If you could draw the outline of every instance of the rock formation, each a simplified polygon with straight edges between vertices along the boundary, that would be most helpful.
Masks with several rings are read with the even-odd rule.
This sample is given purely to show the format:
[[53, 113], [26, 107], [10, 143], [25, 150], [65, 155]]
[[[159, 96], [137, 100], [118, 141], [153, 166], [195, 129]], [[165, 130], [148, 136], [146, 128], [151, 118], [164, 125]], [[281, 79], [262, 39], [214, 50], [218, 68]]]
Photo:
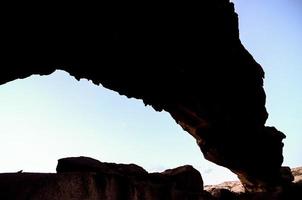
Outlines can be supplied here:
[[254, 192], [250, 193], [245, 191], [242, 184], [239, 181], [227, 182], [217, 185], [210, 185], [203, 187], [203, 181], [199, 172], [191, 166], [182, 166], [174, 169], [170, 169], [160, 173], [149, 173], [139, 166], [132, 164], [124, 164], [106, 163], [87, 157], [74, 157], [59, 159], [57, 167], [57, 173], [10, 173], [0, 174], [0, 199], [33, 200], [100, 200], [199, 200], [289, 200], [300, 200], [302, 196], [301, 168], [295, 168], [291, 170], [295, 176], [295, 181], [285, 187], [278, 187], [266, 192]]
[[123, 3], [112, 1], [95, 5], [87, 3], [73, 3], [67, 6], [63, 5], [34, 5], [35, 10], [25, 9], [22, 5], [3, 8], [8, 13], [4, 14], [1, 41], [2, 56], [0, 74], [0, 84], [20, 78], [24, 78], [34, 74], [47, 75], [58, 69], [65, 70], [77, 79], [85, 78], [128, 97], [141, 99], [156, 110], [169, 112], [178, 124], [195, 138], [205, 158], [215, 163], [228, 168], [236, 173], [248, 191], [258, 191], [284, 184], [280, 170], [283, 159], [282, 152], [284, 134], [273, 127], [268, 127], [264, 125], [268, 115], [265, 108], [265, 93], [263, 89], [264, 72], [261, 67], [245, 49], [239, 39], [238, 18], [233, 5], [229, 0], [212, 0], [192, 3], [186, 2], [156, 2]]
[[293, 183], [289, 184], [285, 187], [278, 187], [268, 191], [262, 192], [257, 192], [249, 193], [245, 191], [243, 185], [238, 181], [232, 181], [226, 182], [216, 185], [205, 185], [204, 190], [208, 191], [214, 197], [218, 199], [224, 199], [224, 200], [228, 199], [247, 200], [251, 199], [256, 200], [285, 200], [289, 199], [294, 200], [298, 200], [302, 199], [302, 167], [299, 167], [291, 169], [292, 174], [288, 174], [288, 179], [292, 179], [292, 175], [295, 177]]
[[184, 166], [174, 169], [168, 170], [162, 173], [149, 173], [140, 167], [132, 164], [131, 165], [108, 163], [104, 163], [90, 158], [82, 157], [76, 158], [68, 158], [59, 160], [57, 168], [58, 174], [13, 173], [9, 174], [0, 174], [0, 199], [37, 200], [100, 200], [155, 200], [159, 199], [168, 200], [183, 200], [188, 199], [192, 200], [207, 199], [211, 199], [211, 195], [203, 190], [203, 182], [200, 173], [191, 166]]
[[294, 168], [291, 170], [294, 177], [294, 181], [292, 182], [296, 183], [300, 182], [302, 185], [302, 167], [296, 167], [298, 168]]

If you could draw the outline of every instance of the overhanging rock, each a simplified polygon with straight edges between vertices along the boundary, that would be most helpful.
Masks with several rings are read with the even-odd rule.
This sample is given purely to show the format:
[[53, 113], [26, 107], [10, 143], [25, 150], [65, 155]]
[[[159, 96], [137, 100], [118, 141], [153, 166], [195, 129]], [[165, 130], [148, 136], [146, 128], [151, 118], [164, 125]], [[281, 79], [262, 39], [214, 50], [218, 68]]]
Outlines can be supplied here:
[[283, 160], [282, 151], [284, 134], [272, 127], [264, 127], [268, 115], [265, 108], [265, 93], [263, 89], [264, 72], [261, 67], [246, 50], [239, 41], [238, 20], [233, 4], [226, 0], [212, 0], [195, 3], [182, 2], [162, 3], [121, 3], [112, 1], [110, 5], [106, 3], [95, 5], [72, 4], [67, 7], [55, 5], [41, 6], [34, 10], [28, 10], [21, 7], [4, 8], [10, 13], [6, 15], [1, 40], [2, 55], [0, 77], [0, 84], [19, 78], [24, 78], [34, 74], [47, 75], [58, 69], [65, 70], [78, 79], [85, 78], [128, 97], [140, 99], [158, 111], [163, 110], [169, 112], [176, 122], [195, 138], [206, 159], [228, 168], [237, 174], [247, 189], [256, 190], [282, 183], [280, 168]]

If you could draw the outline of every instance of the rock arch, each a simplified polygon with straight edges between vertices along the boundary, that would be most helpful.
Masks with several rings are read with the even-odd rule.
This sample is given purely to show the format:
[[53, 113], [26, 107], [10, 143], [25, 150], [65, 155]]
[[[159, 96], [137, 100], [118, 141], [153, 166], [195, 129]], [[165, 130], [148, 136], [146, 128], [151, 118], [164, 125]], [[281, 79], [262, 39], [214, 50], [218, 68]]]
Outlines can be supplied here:
[[245, 49], [239, 40], [238, 18], [233, 5], [229, 0], [213, 0], [200, 3], [153, 3], [118, 3], [95, 5], [80, 4], [40, 7], [35, 10], [27, 10], [21, 7], [7, 8], [8, 12], [4, 25], [2, 39], [2, 56], [0, 76], [0, 84], [19, 78], [24, 78], [33, 74], [47, 75], [58, 69], [65, 70], [78, 79], [85, 78], [128, 97], [132, 97], [143, 100], [145, 104], [151, 105], [156, 111], [163, 110], [168, 111], [178, 124], [195, 138], [206, 159], [228, 168], [237, 174], [247, 188], [264, 187], [282, 183], [280, 169], [283, 160], [282, 151], [284, 134], [271, 127], [266, 127], [265, 122], [268, 116], [265, 107], [265, 93], [263, 89], [264, 72], [261, 67]]

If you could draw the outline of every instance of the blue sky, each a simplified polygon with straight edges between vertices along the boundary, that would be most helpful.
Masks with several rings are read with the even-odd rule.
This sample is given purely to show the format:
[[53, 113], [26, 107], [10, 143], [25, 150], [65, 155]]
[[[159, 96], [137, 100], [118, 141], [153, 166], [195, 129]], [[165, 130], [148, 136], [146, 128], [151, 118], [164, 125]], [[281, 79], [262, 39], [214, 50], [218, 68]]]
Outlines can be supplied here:
[[274, 125], [288, 136], [284, 141], [285, 145], [284, 150], [284, 165], [288, 165], [293, 167], [302, 165], [302, 147], [301, 149], [302, 136], [301, 132], [302, 128], [302, 56], [302, 1], [298, 0], [234, 0], [236, 11], [239, 15], [240, 31], [240, 37], [243, 44], [253, 56], [257, 62], [261, 64], [266, 74], [264, 84], [267, 97], [267, 101], [266, 105], [269, 113], [269, 118], [266, 125]]
[[[150, 171], [158, 171], [186, 164], [191, 164], [200, 171], [206, 184], [218, 183], [222, 181], [233, 180], [235, 176], [225, 169], [207, 161], [203, 157], [193, 138], [179, 127], [166, 112], [156, 112], [149, 106], [145, 107], [141, 100], [129, 99], [114, 92], [93, 84], [86, 80], [77, 81], [61, 70], [49, 76], [32, 76], [26, 79], [13, 81], [0, 87], [0, 136], [1, 140], [0, 151], [1, 164], [0, 172], [11, 172], [20, 170], [38, 172], [54, 172], [58, 158], [85, 155], [107, 162], [130, 163], [135, 163]], [[285, 160], [284, 164], [293, 167], [302, 165], [302, 151], [300, 145], [302, 138], [300, 131], [302, 127], [302, 96], [301, 91], [302, 63], [301, 54], [302, 50], [301, 3], [297, 0], [235, 0], [236, 10], [240, 17], [240, 36], [244, 45], [262, 66], [266, 72], [265, 87], [267, 95], [267, 107], [270, 114], [267, 124], [274, 125], [288, 136], [285, 142], [284, 152]]]
[[[7, 141], [0, 146], [0, 156], [3, 160], [0, 172], [15, 171], [19, 170], [41, 172], [55, 172], [57, 159], [64, 157], [85, 155], [107, 162], [130, 163], [135, 163], [150, 171], [162, 171], [166, 169], [188, 164], [192, 165], [209, 176], [211, 180], [219, 180], [220, 176], [228, 173], [230, 177], [235, 178], [228, 170], [205, 161], [194, 139], [187, 133], [182, 130], [166, 112], [156, 112], [149, 106], [145, 106], [141, 100], [131, 99], [99, 86], [94, 85], [89, 81], [85, 80], [77, 81], [67, 73], [62, 71], [57, 71], [49, 76], [32, 76], [26, 79], [13, 81], [0, 87], [0, 100], [1, 110], [0, 121], [5, 125], [0, 127], [1, 141]], [[216, 168], [217, 173], [210, 173]]]

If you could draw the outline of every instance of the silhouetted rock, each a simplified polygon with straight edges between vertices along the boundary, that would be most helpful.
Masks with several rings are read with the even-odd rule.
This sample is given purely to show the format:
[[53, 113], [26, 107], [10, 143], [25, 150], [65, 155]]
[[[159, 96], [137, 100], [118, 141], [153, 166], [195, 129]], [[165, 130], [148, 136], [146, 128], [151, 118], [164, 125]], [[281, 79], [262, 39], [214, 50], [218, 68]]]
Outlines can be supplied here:
[[178, 189], [189, 191], [198, 191], [201, 189], [203, 189], [203, 181], [201, 176], [199, 172], [191, 166], [189, 165], [185, 165], [187, 166], [182, 166], [174, 169], [170, 169], [163, 172], [162, 174], [167, 177], [168, 177], [176, 183], [175, 188]]
[[103, 172], [117, 174], [125, 174], [130, 176], [134, 175], [135, 176], [139, 176], [139, 175], [143, 176], [148, 174], [143, 168], [134, 164], [124, 164], [108, 163], [104, 163], [89, 157], [84, 157], [80, 156], [82, 157], [72, 157], [60, 159], [58, 160], [58, 164], [56, 169], [57, 173], [72, 172]]
[[139, 166], [132, 164], [124, 164], [106, 163], [87, 157], [72, 157], [58, 160], [57, 174], [37, 173], [8, 173], [0, 174], [0, 199], [33, 200], [81, 200], [85, 199], [94, 200], [190, 200], [298, 200], [302, 199], [302, 182], [300, 178], [301, 174], [302, 168], [296, 168], [292, 169], [295, 179], [293, 183], [277, 187], [270, 188], [270, 190], [259, 192], [245, 192], [242, 185], [239, 181], [231, 181], [216, 185], [205, 186], [205, 190], [203, 190], [203, 181], [199, 172], [191, 166], [187, 165], [172, 169], [167, 170], [161, 173], [149, 173]]
[[201, 176], [197, 170], [190, 166], [185, 166], [174, 169], [168, 170], [162, 173], [153, 173], [149, 174], [139, 166], [122, 164], [107, 163], [103, 163], [94, 159], [84, 157], [68, 158], [60, 159], [57, 166], [58, 174], [52, 174], [18, 173], [0, 174], [0, 199], [14, 199], [23, 200], [27, 199], [34, 200], [80, 200], [87, 199], [92, 200], [96, 199], [109, 200], [157, 200], [161, 199], [166, 200], [183, 200], [188, 199], [192, 200], [211, 199], [210, 195], [203, 191], [203, 182]]
[[294, 175], [292, 173], [291, 169], [289, 167], [283, 166], [282, 166], [280, 170], [281, 176], [283, 181], [282, 183], [286, 185], [292, 183], [290, 182], [294, 181]]
[[158, 3], [141, 1], [137, 3], [126, 2], [104, 1], [95, 5], [74, 2], [66, 8], [62, 5], [34, 6], [34, 11], [15, 6], [2, 8], [8, 13], [2, 20], [10, 19], [2, 23], [0, 84], [19, 78], [24, 78], [34, 74], [47, 75], [58, 69], [67, 71], [77, 79], [85, 78], [128, 97], [142, 99], [146, 105], [151, 105], [156, 111], [168, 111], [178, 124], [195, 138], [205, 158], [217, 164], [228, 168], [237, 174], [248, 191], [261, 191], [284, 184], [280, 170], [283, 161], [282, 152], [284, 134], [272, 127], [264, 127], [268, 114], [265, 107], [265, 93], [263, 87], [264, 72], [261, 67], [245, 49], [239, 40], [238, 18], [234, 10], [234, 5], [227, 0], [209, 0], [192, 2], [162, 2]]
[[217, 199], [222, 200], [233, 200], [237, 199], [237, 195], [236, 194], [231, 192], [231, 191], [226, 189], [218, 188], [219, 189], [214, 189], [210, 191], [211, 195]]

